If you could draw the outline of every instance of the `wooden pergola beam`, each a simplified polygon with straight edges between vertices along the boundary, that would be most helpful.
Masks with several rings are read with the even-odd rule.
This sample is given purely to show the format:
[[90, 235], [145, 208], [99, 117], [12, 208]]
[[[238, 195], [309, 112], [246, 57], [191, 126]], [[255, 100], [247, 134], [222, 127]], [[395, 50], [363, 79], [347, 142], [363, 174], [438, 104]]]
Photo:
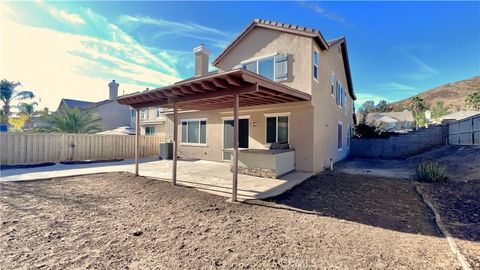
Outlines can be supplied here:
[[202, 87], [197, 84], [193, 84], [193, 83], [189, 85], [190, 87], [194, 92], [202, 93], [206, 92], [202, 89]]
[[226, 75], [226, 81], [230, 84], [236, 86], [241, 86], [242, 84], [241, 79], [237, 77], [235, 77], [231, 75]]
[[218, 89], [213, 85], [214, 84], [208, 81], [201, 81], [200, 84], [201, 85], [203, 89], [205, 89], [209, 91], [215, 91]]
[[212, 81], [215, 86], [219, 88], [225, 88], [223, 89], [229, 88], [228, 82], [225, 81], [225, 80], [218, 78], [213, 78]]

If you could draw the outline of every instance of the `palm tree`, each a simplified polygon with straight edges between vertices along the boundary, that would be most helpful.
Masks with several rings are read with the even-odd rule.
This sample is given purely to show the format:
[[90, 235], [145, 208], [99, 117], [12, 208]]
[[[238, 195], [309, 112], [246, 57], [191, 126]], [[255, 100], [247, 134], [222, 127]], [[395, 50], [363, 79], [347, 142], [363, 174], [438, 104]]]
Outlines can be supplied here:
[[76, 108], [63, 107], [62, 109], [49, 115], [45, 114], [43, 118], [47, 125], [47, 127], [37, 129], [38, 131], [43, 132], [51, 132], [74, 133], [95, 133], [101, 130], [99, 120], [100, 122], [100, 118], [96, 116], [80, 110]]
[[35, 109], [36, 106], [38, 106], [38, 102], [34, 102], [28, 103], [23, 102], [17, 105], [18, 110], [19, 108], [19, 113], [18, 113], [20, 116], [24, 116], [26, 120], [25, 121], [26, 126], [30, 129], [31, 127], [32, 121], [31, 123], [32, 118], [38, 114], [38, 113]]
[[5, 79], [0, 81], [0, 100], [2, 101], [3, 105], [2, 109], [3, 111], [2, 124], [7, 124], [9, 115], [11, 114], [10, 107], [11, 102], [16, 99], [21, 100], [30, 99], [34, 98], [33, 92], [29, 91], [17, 91], [16, 88], [22, 84], [19, 82], [9, 81]]
[[424, 112], [427, 107], [423, 99], [417, 96], [416, 96], [411, 99], [411, 103], [415, 124], [417, 128], [425, 125], [425, 116]]
[[416, 96], [411, 99], [412, 106], [412, 110], [416, 113], [424, 111], [426, 108], [426, 106], [423, 99], [417, 96]]

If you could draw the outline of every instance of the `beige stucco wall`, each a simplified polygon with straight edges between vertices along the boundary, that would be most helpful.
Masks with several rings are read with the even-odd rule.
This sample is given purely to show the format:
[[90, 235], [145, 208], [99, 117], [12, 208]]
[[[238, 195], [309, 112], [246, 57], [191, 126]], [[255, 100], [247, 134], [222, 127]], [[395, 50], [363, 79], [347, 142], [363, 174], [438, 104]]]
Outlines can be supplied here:
[[[313, 151], [312, 147], [313, 141], [313, 128], [311, 128], [311, 117], [313, 110], [309, 102], [298, 102], [276, 105], [247, 107], [240, 109], [240, 118], [249, 118], [249, 148], [258, 149], [266, 149], [268, 146], [266, 142], [266, 119], [265, 114], [278, 113], [290, 113], [289, 124], [289, 138], [291, 146], [296, 149], [295, 158], [296, 168], [299, 170], [311, 171], [313, 160]], [[180, 124], [182, 119], [207, 118], [206, 142], [208, 146], [195, 146], [179, 144], [178, 150], [180, 156], [201, 159], [219, 161], [223, 160], [223, 119], [232, 119], [232, 110], [218, 110], [216, 111], [204, 111], [185, 113], [179, 113], [179, 124], [178, 129], [180, 142], [182, 133]], [[173, 129], [173, 115], [168, 113], [165, 129], [167, 140], [172, 139]]]
[[[319, 67], [318, 82], [311, 78], [312, 84], [312, 102], [314, 109], [314, 113], [313, 117], [314, 123], [314, 171], [319, 171], [329, 166], [330, 158], [335, 162], [345, 158], [349, 152], [349, 147], [347, 147], [348, 133], [348, 128], [353, 122], [352, 113], [353, 101], [348, 92], [348, 88], [342, 56], [338, 49], [339, 44], [327, 51], [323, 51], [319, 49], [317, 44], [312, 43], [312, 55], [315, 48], [319, 53]], [[331, 96], [330, 83], [330, 76], [332, 71], [336, 74], [336, 79], [340, 81], [346, 93], [344, 108], [340, 108], [336, 103], [335, 96]], [[337, 122], [343, 122], [343, 146], [340, 152], [337, 148]]]
[[165, 133], [165, 123], [163, 122], [159, 123], [146, 123], [141, 125], [140, 128], [140, 133], [141, 135], [145, 135], [145, 129], [148, 125], [149, 126], [155, 127], [155, 135], [164, 135]]
[[130, 126], [130, 107], [126, 105], [122, 105], [115, 101], [111, 102], [104, 103], [97, 106], [86, 109], [88, 113], [94, 113], [98, 114], [101, 119], [102, 130], [111, 130], [123, 126]]
[[226, 71], [231, 70], [234, 66], [239, 65], [242, 61], [270, 56], [279, 53], [287, 53], [288, 57], [288, 65], [289, 75], [287, 80], [281, 82], [286, 85], [301, 91], [311, 94], [311, 63], [312, 59], [310, 54], [312, 39], [305, 37], [272, 30], [263, 28], [255, 28], [224, 56], [217, 66], [221, 70]]
[[[266, 132], [266, 123], [265, 114], [274, 113], [290, 113], [290, 144], [295, 150], [295, 157], [296, 169], [317, 172], [328, 166], [331, 158], [334, 162], [345, 158], [349, 152], [347, 145], [349, 125], [353, 123], [352, 116], [352, 99], [348, 93], [348, 87], [342, 57], [337, 47], [332, 48], [328, 51], [322, 51], [312, 39], [291, 34], [260, 28], [256, 28], [237, 44], [218, 64], [218, 68], [225, 71], [230, 70], [243, 61], [272, 55], [278, 53], [287, 53], [289, 58], [289, 80], [281, 82], [291, 87], [312, 95], [312, 102], [289, 103], [277, 105], [247, 107], [240, 110], [240, 117], [249, 117], [249, 148], [267, 148], [265, 136]], [[232, 110], [223, 110], [182, 113], [179, 114], [179, 119], [207, 118], [207, 146], [188, 146], [179, 144], [179, 155], [194, 158], [220, 161], [223, 157], [223, 117], [232, 117]], [[347, 93], [345, 106], [342, 110], [336, 105], [335, 97], [330, 95], [330, 75], [333, 70]], [[319, 53], [319, 71], [318, 82], [313, 79], [312, 68], [314, 47]], [[337, 122], [343, 122], [343, 147], [340, 152], [337, 148]], [[167, 115], [165, 131], [168, 140], [172, 138], [172, 115]], [[181, 126], [179, 126], [179, 141], [181, 138]], [[254, 121], [257, 125], [253, 126]]]
[[[145, 129], [148, 125], [149, 126], [155, 127], [155, 131], [156, 135], [164, 135], [165, 131], [165, 115], [163, 114], [159, 117], [156, 116], [156, 111], [157, 107], [149, 107], [148, 109], [147, 107], [148, 112], [147, 114], [147, 118], [145, 119], [140, 118], [140, 133], [141, 135], [145, 135]], [[135, 115], [130, 113], [130, 123], [131, 127], [135, 127]]]

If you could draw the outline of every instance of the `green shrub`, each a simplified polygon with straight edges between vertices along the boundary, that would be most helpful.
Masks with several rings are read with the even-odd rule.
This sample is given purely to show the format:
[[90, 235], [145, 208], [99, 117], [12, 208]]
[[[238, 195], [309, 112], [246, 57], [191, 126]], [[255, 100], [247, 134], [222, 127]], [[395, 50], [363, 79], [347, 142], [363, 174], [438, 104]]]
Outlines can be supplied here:
[[420, 162], [417, 166], [415, 171], [416, 175], [416, 179], [417, 181], [428, 182], [432, 183], [444, 181], [447, 179], [447, 175], [446, 168], [437, 164], [438, 163], [428, 160], [427, 160]]

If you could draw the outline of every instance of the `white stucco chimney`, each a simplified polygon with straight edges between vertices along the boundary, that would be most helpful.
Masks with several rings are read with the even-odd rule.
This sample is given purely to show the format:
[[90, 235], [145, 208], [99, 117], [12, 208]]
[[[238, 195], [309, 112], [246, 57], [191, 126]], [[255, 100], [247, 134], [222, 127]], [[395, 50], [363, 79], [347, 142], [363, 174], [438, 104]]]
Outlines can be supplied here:
[[202, 76], [207, 74], [208, 72], [208, 67], [209, 63], [208, 63], [210, 52], [204, 45], [205, 44], [199, 44], [201, 45], [193, 49], [193, 51], [195, 55], [195, 76]]
[[118, 92], [119, 84], [114, 81], [116, 80], [111, 80], [113, 81], [108, 84], [109, 88], [109, 100], [113, 100], [117, 98], [118, 96]]

